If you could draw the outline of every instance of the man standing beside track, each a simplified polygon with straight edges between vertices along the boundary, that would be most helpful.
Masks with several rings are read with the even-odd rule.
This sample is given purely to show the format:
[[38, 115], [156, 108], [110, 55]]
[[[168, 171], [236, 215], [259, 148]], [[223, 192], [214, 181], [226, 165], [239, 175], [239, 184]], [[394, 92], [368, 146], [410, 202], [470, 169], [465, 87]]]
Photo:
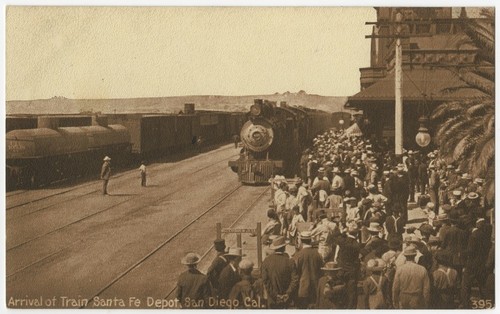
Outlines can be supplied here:
[[110, 164], [111, 158], [107, 156], [105, 156], [103, 165], [102, 167], [100, 177], [102, 181], [103, 179], [103, 195], [108, 195], [107, 188], [111, 174], [111, 168]]

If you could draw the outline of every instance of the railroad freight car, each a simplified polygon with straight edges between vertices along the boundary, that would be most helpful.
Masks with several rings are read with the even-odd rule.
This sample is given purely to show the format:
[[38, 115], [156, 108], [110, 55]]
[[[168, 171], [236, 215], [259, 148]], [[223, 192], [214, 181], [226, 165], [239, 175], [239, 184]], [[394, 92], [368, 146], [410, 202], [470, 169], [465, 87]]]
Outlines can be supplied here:
[[276, 174], [280, 174], [290, 177], [298, 174], [300, 155], [302, 151], [309, 143], [315, 135], [323, 131], [331, 126], [331, 115], [325, 112], [301, 107], [302, 108], [288, 106], [285, 102], [281, 102], [279, 106], [274, 102], [256, 99], [246, 116], [247, 120], [240, 131], [240, 137], [244, 146], [238, 160], [228, 162], [231, 169], [238, 174], [239, 181], [248, 184], [257, 184], [268, 183], [269, 179]]
[[59, 118], [53, 117], [39, 117], [38, 122], [38, 128], [12, 130], [6, 134], [7, 189], [22, 187], [36, 187], [48, 184], [63, 179], [99, 173], [101, 161], [104, 156], [108, 155], [119, 164], [130, 155], [130, 136], [126, 128], [121, 125], [107, 125], [105, 118], [95, 118], [92, 126], [68, 127], [59, 127]]

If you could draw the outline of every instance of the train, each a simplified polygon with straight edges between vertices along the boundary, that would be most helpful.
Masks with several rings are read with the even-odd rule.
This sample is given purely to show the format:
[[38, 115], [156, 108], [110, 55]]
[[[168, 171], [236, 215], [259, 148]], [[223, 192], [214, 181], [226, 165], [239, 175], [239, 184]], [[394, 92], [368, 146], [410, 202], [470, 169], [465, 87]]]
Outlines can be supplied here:
[[300, 170], [299, 164], [302, 151], [310, 144], [314, 136], [333, 126], [332, 114], [323, 111], [300, 107], [289, 106], [286, 102], [277, 102], [260, 99], [255, 99], [254, 103], [246, 114], [246, 121], [240, 131], [240, 136], [243, 146], [238, 160], [229, 161], [228, 165], [238, 176], [238, 180], [244, 184], [257, 185], [269, 183], [269, 179], [278, 174], [287, 177], [292, 177], [298, 174]]
[[194, 111], [194, 104], [186, 104], [183, 114], [131, 114], [28, 116], [17, 116], [7, 117], [6, 150], [6, 180], [7, 190], [22, 188], [36, 188], [49, 185], [55, 182], [86, 176], [95, 176], [99, 174], [103, 157], [108, 156], [112, 158], [114, 168], [128, 167], [136, 164], [142, 160], [150, 160], [185, 151], [194, 150], [198, 138], [203, 138], [204, 145], [212, 145], [227, 142], [239, 131], [245, 121], [245, 113], [229, 112]]

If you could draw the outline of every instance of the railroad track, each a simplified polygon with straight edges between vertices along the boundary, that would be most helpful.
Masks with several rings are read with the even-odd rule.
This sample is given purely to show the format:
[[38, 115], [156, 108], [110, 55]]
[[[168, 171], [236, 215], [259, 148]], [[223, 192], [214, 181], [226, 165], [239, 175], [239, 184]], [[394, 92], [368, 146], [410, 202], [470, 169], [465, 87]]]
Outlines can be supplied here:
[[[228, 228], [230, 228], [234, 227], [239, 220], [250, 210], [254, 207], [259, 200], [265, 195], [265, 193], [269, 191], [270, 187], [268, 187], [246, 208], [242, 211], [242, 212]], [[201, 257], [200, 261], [204, 259], [210, 252], [210, 251], [214, 249], [214, 245], [211, 245], [201, 256]], [[163, 299], [167, 299], [175, 292], [176, 288], [175, 285], [168, 293]]]
[[[53, 197], [71, 192], [75, 190], [87, 187], [94, 185], [100, 185], [100, 183], [95, 181], [98, 179], [95, 179], [90, 182], [82, 184], [79, 184], [73, 187], [51, 194], [45, 196], [34, 200], [28, 200], [22, 203], [11, 206], [7, 206], [6, 211], [26, 205], [31, 204]], [[32, 190], [23, 190], [21, 191], [15, 191], [8, 195], [7, 196], [7, 200], [12, 197], [27, 193]], [[209, 156], [218, 152], [220, 152], [217, 150], [191, 157], [196, 159]], [[113, 180], [114, 179], [120, 178], [129, 174], [135, 170], [129, 170], [120, 173], [113, 176]], [[160, 163], [153, 166], [149, 167], [150, 171], [155, 169], [165, 164]], [[238, 153], [228, 158], [223, 160], [227, 160], [238, 156]], [[84, 195], [88, 195], [99, 190], [97, 189]], [[164, 170], [166, 170], [174, 166], [172, 164]]]
[[[232, 195], [244, 185], [240, 184], [226, 194], [218, 200], [212, 205], [194, 218], [168, 238], [155, 247], [154, 249], [148, 252], [148, 253], [115, 277], [105, 285], [97, 292], [92, 295], [89, 300], [93, 299], [99, 296], [132, 271], [138, 267], [173, 240], [177, 237], [184, 231], [210, 212], [225, 200]], [[234, 225], [244, 214], [250, 210], [261, 197], [267, 192], [269, 188], [266, 188], [252, 204], [245, 209], [238, 217], [232, 225]], [[213, 246], [203, 254], [206, 256]], [[85, 308], [85, 304], [84, 306], [79, 308]]]
[[[101, 192], [100, 188], [96, 188], [96, 189], [80, 195], [78, 195], [72, 198], [62, 200], [48, 205], [15, 217], [14, 219], [18, 219], [49, 208], [63, 203], [72, 201], [77, 199], [82, 198], [91, 194]], [[58, 193], [52, 194], [48, 196], [37, 199], [38, 200], [28, 202], [7, 208], [7, 210], [33, 203], [55, 196], [67, 193], [71, 191], [94, 185], [101, 185], [101, 183], [93, 181], [89, 183], [75, 187], [69, 190], [62, 191]], [[196, 170], [189, 174], [195, 174], [212, 166], [226, 161], [233, 158], [238, 155], [234, 155]], [[113, 177], [113, 179], [118, 178], [124, 177], [126, 175], [131, 173], [127, 172]], [[172, 167], [167, 168], [163, 170], [167, 170]], [[164, 186], [171, 185], [168, 184]]]
[[[95, 216], [106, 212], [120, 205], [129, 201], [133, 197], [129, 197], [122, 201], [107, 207], [101, 210], [85, 216], [72, 222], [54, 229], [48, 232], [39, 235], [35, 237], [25, 241], [17, 244], [9, 248], [5, 251], [8, 252], [28, 244], [36, 240], [51, 234], [62, 230], [77, 223], [79, 223]], [[173, 190], [166, 194], [162, 197], [153, 201], [149, 202], [144, 206], [139, 207], [119, 219], [123, 219], [138, 211], [143, 209], [144, 207], [148, 207], [161, 202], [181, 190], [185, 189], [184, 187], [180, 187], [177, 189]], [[195, 174], [201, 171], [234, 157], [231, 157], [218, 162], [210, 164], [195, 171], [190, 174]], [[219, 168], [218, 170], [206, 174], [209, 176], [220, 172]], [[164, 186], [165, 187], [178, 184], [176, 182], [172, 182]], [[75, 199], [81, 196], [73, 198]]]

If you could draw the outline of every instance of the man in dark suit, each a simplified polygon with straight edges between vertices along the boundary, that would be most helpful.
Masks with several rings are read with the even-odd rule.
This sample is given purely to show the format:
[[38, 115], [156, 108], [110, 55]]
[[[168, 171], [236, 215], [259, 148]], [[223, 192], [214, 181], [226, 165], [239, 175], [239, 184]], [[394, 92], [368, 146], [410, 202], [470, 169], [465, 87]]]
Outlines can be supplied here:
[[295, 264], [285, 252], [286, 243], [284, 236], [278, 236], [273, 242], [270, 247], [270, 249], [274, 250], [274, 253], [266, 257], [262, 264], [262, 277], [268, 296], [268, 308], [273, 309], [287, 309], [291, 301], [291, 298], [296, 291], [298, 284], [298, 276]]
[[234, 285], [241, 280], [239, 273], [238, 265], [241, 260], [242, 256], [242, 248], [230, 248], [228, 252], [223, 256], [228, 260], [228, 264], [222, 271], [219, 277], [218, 287], [219, 289], [219, 297], [222, 299], [228, 299], [230, 293]]
[[300, 235], [300, 239], [303, 247], [295, 254], [293, 258], [295, 262], [299, 279], [298, 295], [297, 304], [300, 309], [306, 309], [316, 303], [316, 292], [318, 283], [321, 273], [321, 268], [323, 265], [323, 260], [317, 249], [312, 247], [311, 242], [311, 231], [303, 231]]
[[193, 253], [188, 253], [181, 261], [181, 263], [187, 266], [188, 270], [181, 274], [178, 279], [176, 297], [180, 302], [181, 306], [184, 308], [208, 308], [208, 299], [211, 294], [211, 288], [207, 276], [202, 273], [197, 269], [197, 265], [201, 259], [200, 255]]
[[465, 252], [467, 248], [467, 233], [463, 230], [458, 227], [458, 221], [454, 216], [448, 220], [450, 220], [451, 226], [446, 233], [443, 240], [442, 248], [449, 251], [452, 257], [452, 267], [457, 270], [460, 277], [462, 272], [465, 261]]
[[216, 239], [214, 242], [214, 247], [217, 252], [217, 256], [213, 261], [207, 272], [207, 275], [212, 286], [215, 297], [219, 296], [218, 291], [219, 287], [218, 285], [219, 281], [219, 277], [223, 269], [228, 265], [228, 261], [224, 255], [226, 247], [224, 239]]
[[360, 245], [357, 240], [358, 230], [357, 225], [352, 224], [348, 226], [347, 233], [342, 234], [337, 240], [337, 244], [339, 245], [339, 249], [337, 257], [338, 265], [343, 270], [346, 283], [347, 295], [347, 309], [357, 309], [357, 298], [358, 294], [357, 287], [360, 271], [360, 261], [359, 257], [360, 253]]
[[485, 266], [491, 246], [491, 239], [492, 227], [482, 217], [476, 221], [476, 226], [472, 231], [468, 241], [467, 249], [465, 253], [465, 265], [462, 282], [461, 297], [461, 307], [466, 309], [470, 308], [470, 293], [472, 285], [475, 281], [478, 283], [481, 299], [486, 299], [483, 290], [487, 276], [486, 268]]

